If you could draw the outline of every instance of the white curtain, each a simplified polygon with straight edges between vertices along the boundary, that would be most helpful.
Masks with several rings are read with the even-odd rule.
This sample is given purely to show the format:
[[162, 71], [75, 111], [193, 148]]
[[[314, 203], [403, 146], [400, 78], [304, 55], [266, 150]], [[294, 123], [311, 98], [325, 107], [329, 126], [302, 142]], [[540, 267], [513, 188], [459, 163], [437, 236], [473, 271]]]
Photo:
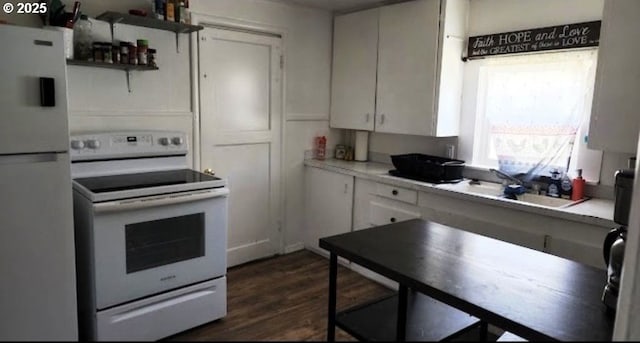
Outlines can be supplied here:
[[557, 169], [563, 173], [569, 170], [574, 146], [579, 134], [588, 123], [592, 96], [597, 54], [597, 49], [562, 52], [493, 58], [485, 60], [480, 70], [476, 137], [477, 151], [473, 159], [480, 164], [496, 166], [501, 170], [512, 175], [523, 175], [526, 180], [538, 175], [550, 176], [552, 170]]

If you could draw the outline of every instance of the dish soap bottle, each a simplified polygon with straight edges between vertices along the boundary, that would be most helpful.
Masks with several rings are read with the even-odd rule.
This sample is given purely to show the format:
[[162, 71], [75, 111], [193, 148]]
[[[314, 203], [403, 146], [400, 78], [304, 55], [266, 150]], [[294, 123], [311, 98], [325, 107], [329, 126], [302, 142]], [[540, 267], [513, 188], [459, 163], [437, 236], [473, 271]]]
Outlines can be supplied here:
[[560, 197], [560, 191], [561, 183], [560, 172], [555, 169], [554, 168], [551, 172], [551, 180], [548, 186], [547, 193], [548, 196], [555, 197]]
[[560, 193], [562, 198], [566, 199], [570, 199], [572, 194], [572, 181], [567, 174], [565, 172], [561, 180]]
[[577, 177], [573, 179], [572, 183], [572, 187], [571, 200], [579, 200], [583, 198], [584, 196], [585, 179], [582, 176], [582, 169], [577, 169]]

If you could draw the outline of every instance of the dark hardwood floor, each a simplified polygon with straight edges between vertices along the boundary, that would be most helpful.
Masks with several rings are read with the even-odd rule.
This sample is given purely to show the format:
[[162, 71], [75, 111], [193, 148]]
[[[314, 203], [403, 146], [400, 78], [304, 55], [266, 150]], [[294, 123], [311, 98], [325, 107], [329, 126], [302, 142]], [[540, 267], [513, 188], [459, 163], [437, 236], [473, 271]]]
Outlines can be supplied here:
[[[305, 250], [246, 264], [228, 269], [227, 293], [228, 305], [227, 316], [221, 319], [167, 338], [171, 341], [326, 341], [326, 323], [328, 295], [328, 259]], [[340, 265], [338, 275], [338, 290], [337, 307], [339, 311], [364, 302], [391, 294], [391, 290], [372, 281]], [[337, 328], [336, 339], [343, 341], [356, 341], [352, 336]]]
[[[309, 251], [304, 250], [229, 268], [227, 275], [227, 316], [221, 319], [166, 338], [165, 341], [326, 341], [328, 293], [328, 278], [329, 260]], [[337, 283], [337, 310], [343, 310], [362, 303], [390, 295], [393, 291], [354, 272], [349, 269], [339, 265]], [[454, 339], [458, 341], [476, 341], [480, 333], [476, 330], [472, 330]], [[357, 341], [353, 337], [336, 327], [336, 341]], [[495, 342], [497, 336], [490, 333], [488, 339]]]

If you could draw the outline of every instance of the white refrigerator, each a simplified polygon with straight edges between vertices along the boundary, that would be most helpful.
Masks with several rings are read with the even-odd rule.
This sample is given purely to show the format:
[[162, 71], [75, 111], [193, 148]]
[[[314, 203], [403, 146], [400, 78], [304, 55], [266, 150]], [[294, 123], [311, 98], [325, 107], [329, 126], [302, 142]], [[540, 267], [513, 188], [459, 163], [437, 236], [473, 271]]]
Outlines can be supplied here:
[[0, 291], [0, 341], [13, 340], [77, 340], [77, 311], [74, 238], [72, 208], [72, 194], [68, 148], [69, 140], [67, 106], [66, 61], [64, 56], [62, 32], [0, 24], [0, 44], [4, 47], [0, 53]]

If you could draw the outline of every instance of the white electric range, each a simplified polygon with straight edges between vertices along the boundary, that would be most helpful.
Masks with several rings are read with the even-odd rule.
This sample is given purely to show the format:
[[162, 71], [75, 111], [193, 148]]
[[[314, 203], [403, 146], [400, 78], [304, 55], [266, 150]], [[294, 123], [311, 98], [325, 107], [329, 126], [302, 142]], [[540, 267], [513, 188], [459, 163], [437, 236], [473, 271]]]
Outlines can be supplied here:
[[80, 338], [91, 340], [156, 340], [225, 316], [226, 312], [226, 265], [228, 188], [225, 180], [190, 169], [188, 165], [188, 141], [185, 133], [161, 131], [126, 131], [73, 135], [70, 142], [71, 168], [73, 189], [78, 283]]

